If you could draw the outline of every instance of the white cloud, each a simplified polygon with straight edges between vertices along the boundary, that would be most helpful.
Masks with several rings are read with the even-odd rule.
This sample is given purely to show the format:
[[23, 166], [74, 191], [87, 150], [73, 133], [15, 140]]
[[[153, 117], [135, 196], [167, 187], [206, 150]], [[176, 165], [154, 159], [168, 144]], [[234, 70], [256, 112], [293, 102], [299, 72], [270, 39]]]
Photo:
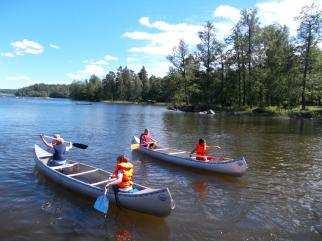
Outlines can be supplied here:
[[104, 60], [107, 61], [114, 61], [118, 60], [118, 58], [114, 56], [108, 54], [104, 56]]
[[127, 50], [130, 54], [126, 61], [127, 66], [137, 72], [141, 69], [143, 65], [146, 67], [149, 75], [154, 75], [159, 77], [163, 77], [168, 72], [170, 64], [164, 57], [170, 54], [174, 47], [177, 46], [181, 39], [185, 41], [188, 45], [192, 47], [199, 43], [198, 33], [202, 28], [202, 26], [188, 23], [180, 23], [172, 24], [162, 21], [151, 22], [148, 17], [141, 17], [138, 23], [152, 31], [138, 31], [126, 32], [122, 36], [136, 41], [141, 41], [137, 45]]
[[138, 22], [143, 26], [148, 28], [155, 31], [154, 32], [142, 32], [138, 31], [126, 32], [122, 36], [133, 40], [146, 41], [144, 45], [138, 46], [133, 47], [128, 50], [131, 53], [142, 53], [152, 55], [164, 56], [168, 55], [171, 51], [178, 43], [182, 38], [188, 45], [196, 45], [199, 41], [198, 37], [198, 33], [202, 27], [201, 25], [197, 25], [186, 23], [171, 24], [163, 21], [159, 21], [151, 22], [149, 17], [141, 17]]
[[24, 55], [28, 54], [37, 55], [43, 53], [44, 49], [44, 47], [40, 44], [34, 41], [23, 39], [24, 40], [12, 42], [11, 45], [13, 48], [13, 53], [16, 55]]
[[1, 53], [1, 56], [9, 58], [13, 58], [14, 56], [14, 54], [10, 52], [3, 52], [5, 53]]
[[236, 8], [232, 6], [226, 5], [220, 5], [215, 9], [214, 13], [214, 17], [221, 18], [231, 21], [235, 23], [240, 19], [240, 9]]
[[52, 48], [56, 49], [60, 49], [60, 46], [56, 44], [51, 43], [48, 45]]
[[8, 86], [11, 88], [19, 88], [24, 87], [37, 83], [37, 81], [33, 79], [26, 75], [13, 75], [11, 76], [7, 76], [5, 77], [5, 81], [8, 82]]
[[[259, 19], [260, 17], [260, 22], [264, 25], [275, 23], [279, 23], [279, 24], [288, 26], [290, 30], [290, 34], [294, 36], [296, 33], [298, 27], [298, 23], [295, 19], [296, 16], [298, 16], [303, 6], [312, 4], [313, 1], [309, 0], [283, 0], [279, 1], [265, 1], [258, 3], [255, 5], [258, 9]], [[314, 2], [319, 2], [320, 9], [322, 9], [321, 0]]]
[[91, 76], [91, 75], [95, 75], [99, 77], [103, 77], [107, 72], [107, 71], [106, 67], [110, 65], [110, 62], [119, 60], [118, 59], [118, 58], [114, 56], [110, 55], [105, 55], [102, 59], [94, 60], [85, 60], [81, 62], [85, 64], [84, 68], [78, 71], [70, 73], [67, 73], [67, 77], [74, 80], [82, 80], [87, 78]]
[[321, 51], [322, 49], [322, 41], [319, 41], [318, 43], [318, 47]]
[[30, 54], [33, 55], [38, 55], [44, 52], [44, 47], [40, 44], [34, 41], [23, 39], [24, 40], [16, 41], [12, 42], [10, 45], [12, 46], [12, 50], [11, 52], [7, 52], [1, 53], [1, 56], [11, 58], [17, 56], [21, 56]]
[[[259, 20], [262, 26], [276, 23], [288, 26], [290, 30], [290, 35], [295, 37], [298, 26], [298, 22], [294, 18], [298, 16], [303, 6], [311, 4], [313, 1], [311, 0], [267, 0], [256, 3], [254, 7], [258, 9]], [[226, 5], [219, 5], [214, 11], [214, 17], [219, 18], [214, 24], [216, 28], [220, 39], [228, 36], [234, 26], [238, 21], [240, 17], [240, 13], [241, 9], [236, 8], [232, 6]], [[315, 2], [319, 2], [320, 10], [322, 7], [321, 0]]]
[[[154, 74], [158, 76], [163, 76], [168, 70], [169, 64], [165, 58], [179, 42], [182, 38], [193, 50], [199, 42], [198, 33], [202, 28], [202, 24], [178, 23], [170, 23], [163, 21], [151, 21], [149, 17], [145, 16], [138, 20], [139, 24], [147, 29], [146, 31], [131, 31], [123, 33], [123, 37], [136, 41], [137, 44], [127, 50], [131, 54], [127, 59], [127, 66], [137, 71], [141, 69], [142, 65], [145, 65], [150, 74]], [[290, 28], [290, 35], [295, 36], [298, 24], [294, 18], [299, 14], [303, 6], [309, 4], [311, 0], [265, 0], [257, 2], [253, 7], [258, 8], [258, 14], [260, 22], [263, 26], [274, 23], [285, 24]], [[213, 12], [214, 22], [213, 22], [217, 35], [218, 39], [222, 41], [231, 34], [233, 28], [240, 18], [241, 9], [225, 4], [217, 7]]]
[[240, 14], [241, 10], [232, 6], [226, 5], [219, 5], [214, 11], [213, 16], [214, 16], [216, 20], [214, 23], [214, 25], [218, 39], [222, 41], [231, 33], [234, 26], [239, 20], [241, 15]]
[[126, 60], [127, 67], [128, 67], [136, 72], [138, 72], [141, 70], [142, 66], [145, 66], [148, 72], [149, 76], [153, 75], [158, 77], [162, 77], [165, 76], [169, 69], [170, 65], [169, 60], [168, 62], [165, 58], [153, 56], [128, 56]]

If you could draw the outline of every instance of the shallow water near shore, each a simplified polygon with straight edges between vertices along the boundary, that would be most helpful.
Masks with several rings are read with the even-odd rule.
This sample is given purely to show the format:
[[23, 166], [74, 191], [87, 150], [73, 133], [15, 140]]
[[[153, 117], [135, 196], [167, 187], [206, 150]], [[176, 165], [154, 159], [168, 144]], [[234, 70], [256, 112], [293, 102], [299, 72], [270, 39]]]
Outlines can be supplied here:
[[[169, 111], [160, 106], [98, 103], [91, 105], [79, 105], [70, 100], [2, 97], [0, 101], [0, 192], [0, 241], [33, 240], [147, 240], [276, 240], [321, 240], [321, 235], [318, 231], [322, 217], [322, 120], [299, 120], [264, 117], [219, 117]], [[33, 144], [41, 144], [38, 133], [61, 133], [65, 139], [90, 145], [87, 150], [73, 149], [68, 156], [73, 159], [109, 170], [113, 169], [116, 156], [124, 153], [132, 158], [135, 169], [135, 182], [152, 187], [168, 187], [176, 203], [176, 208], [169, 217], [162, 219], [111, 206], [106, 220], [92, 208], [93, 200], [78, 195], [59, 186], [42, 176], [34, 167], [33, 152]], [[242, 177], [238, 178], [192, 170], [164, 163], [129, 152], [129, 148], [132, 136], [139, 133], [146, 127], [150, 128], [163, 145], [190, 151], [198, 137], [205, 137], [209, 144], [222, 146], [222, 150], [216, 154], [234, 157], [246, 156], [249, 166], [248, 172]]]

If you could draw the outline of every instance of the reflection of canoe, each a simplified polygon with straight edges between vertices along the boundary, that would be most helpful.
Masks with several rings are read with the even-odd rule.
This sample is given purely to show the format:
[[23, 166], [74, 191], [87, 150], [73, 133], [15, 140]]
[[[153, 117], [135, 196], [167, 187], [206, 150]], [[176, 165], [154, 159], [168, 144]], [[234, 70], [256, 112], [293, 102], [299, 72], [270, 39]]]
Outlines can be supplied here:
[[[57, 183], [72, 190], [91, 197], [96, 198], [104, 193], [104, 188], [111, 173], [104, 170], [80, 163], [72, 161], [68, 161], [68, 163], [64, 165], [53, 167], [49, 167], [47, 163], [53, 155], [44, 150], [37, 145], [36, 144], [34, 149], [35, 153], [35, 157], [36, 165], [40, 172]], [[168, 216], [174, 207], [174, 202], [168, 189], [169, 188], [154, 189], [135, 184], [134, 187], [139, 191], [132, 193], [124, 193], [120, 192], [117, 194], [118, 204], [123, 207], [140, 212], [162, 217]], [[115, 198], [113, 190], [109, 190], [108, 194], [110, 201], [115, 203]]]
[[[190, 157], [188, 152], [175, 149], [171, 148], [165, 148], [159, 147], [156, 149], [150, 149], [142, 147], [139, 147], [138, 152], [145, 154], [157, 159], [167, 162], [183, 166], [204, 170], [221, 173], [234, 176], [241, 176], [247, 171], [247, 167], [246, 158], [242, 157], [238, 159], [228, 159], [226, 158], [222, 161], [217, 162], [215, 161], [208, 161], [208, 162], [196, 160], [196, 157]], [[133, 144], [138, 144], [140, 139], [134, 136]]]

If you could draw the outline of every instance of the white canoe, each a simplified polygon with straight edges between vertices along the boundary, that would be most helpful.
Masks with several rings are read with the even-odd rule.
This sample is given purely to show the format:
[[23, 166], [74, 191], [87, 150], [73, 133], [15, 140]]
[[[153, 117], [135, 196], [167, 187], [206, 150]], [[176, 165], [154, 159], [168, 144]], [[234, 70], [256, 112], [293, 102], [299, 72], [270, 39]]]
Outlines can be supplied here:
[[[198, 160], [194, 157], [189, 156], [190, 153], [186, 151], [183, 151], [171, 148], [166, 148], [158, 147], [155, 149], [151, 149], [139, 146], [138, 150], [139, 152], [147, 155], [153, 158], [163, 161], [183, 166], [204, 170], [225, 174], [235, 176], [242, 176], [246, 171], [248, 167], [246, 160], [244, 157], [237, 159], [224, 158], [224, 160], [218, 161], [212, 161], [206, 162], [202, 160]], [[139, 137], [134, 136], [133, 140], [133, 144], [139, 144]]]
[[[96, 198], [104, 193], [104, 188], [111, 173], [95, 167], [73, 161], [69, 161], [64, 165], [53, 167], [47, 165], [48, 161], [52, 158], [52, 154], [39, 147], [37, 144], [34, 148], [36, 166], [41, 173], [51, 179], [55, 182], [69, 189], [91, 197]], [[118, 205], [136, 211], [162, 217], [168, 216], [174, 208], [174, 202], [168, 189], [169, 188], [155, 189], [142, 186], [143, 185], [134, 184], [134, 188], [140, 191], [132, 193], [118, 192], [117, 197]], [[108, 196], [110, 201], [115, 203], [115, 195], [112, 189], [109, 189]]]

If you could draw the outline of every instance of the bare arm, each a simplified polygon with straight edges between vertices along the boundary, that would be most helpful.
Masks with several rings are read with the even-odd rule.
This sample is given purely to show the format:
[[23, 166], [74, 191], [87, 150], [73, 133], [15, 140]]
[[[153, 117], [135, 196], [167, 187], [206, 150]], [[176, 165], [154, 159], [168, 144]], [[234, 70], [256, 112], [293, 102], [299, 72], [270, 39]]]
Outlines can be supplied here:
[[65, 142], [66, 144], [66, 151], [68, 151], [73, 147], [72, 142]]
[[196, 148], [195, 148], [191, 151], [190, 155], [194, 154], [196, 150]]
[[116, 178], [112, 178], [106, 185], [105, 188], [109, 188], [107, 187], [111, 186], [121, 183], [123, 178], [123, 173], [121, 172], [119, 172]]
[[44, 138], [43, 134], [40, 135], [40, 136], [45, 145], [50, 148], [53, 148], [53, 145], [52, 144], [47, 142]]

